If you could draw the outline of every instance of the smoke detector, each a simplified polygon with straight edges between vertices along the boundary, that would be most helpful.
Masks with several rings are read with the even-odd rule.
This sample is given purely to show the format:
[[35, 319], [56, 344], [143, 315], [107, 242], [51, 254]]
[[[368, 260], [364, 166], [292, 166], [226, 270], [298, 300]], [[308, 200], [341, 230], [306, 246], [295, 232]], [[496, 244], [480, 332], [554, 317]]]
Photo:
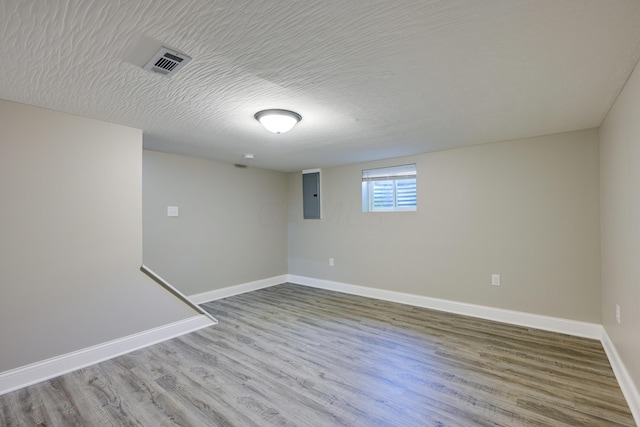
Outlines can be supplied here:
[[161, 74], [167, 77], [171, 77], [173, 75], [193, 59], [187, 56], [163, 47], [161, 47], [148, 63], [143, 68], [143, 69]]

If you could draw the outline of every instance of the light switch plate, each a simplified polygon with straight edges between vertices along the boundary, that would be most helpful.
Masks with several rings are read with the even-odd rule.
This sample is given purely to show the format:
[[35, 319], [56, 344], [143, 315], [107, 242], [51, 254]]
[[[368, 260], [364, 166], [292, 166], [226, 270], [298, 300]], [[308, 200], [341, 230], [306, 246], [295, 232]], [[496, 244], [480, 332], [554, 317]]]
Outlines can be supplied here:
[[176, 206], [168, 206], [167, 209], [167, 216], [170, 217], [178, 217], [179, 215], [179, 208]]
[[492, 274], [492, 285], [496, 286], [500, 286], [500, 274]]

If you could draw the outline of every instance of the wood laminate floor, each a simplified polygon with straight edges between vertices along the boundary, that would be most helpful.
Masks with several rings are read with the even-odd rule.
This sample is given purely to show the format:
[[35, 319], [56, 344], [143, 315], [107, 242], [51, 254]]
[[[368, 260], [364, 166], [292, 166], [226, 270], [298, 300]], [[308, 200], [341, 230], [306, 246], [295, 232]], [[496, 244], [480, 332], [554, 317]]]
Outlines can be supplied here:
[[0, 397], [0, 426], [13, 426], [356, 426], [631, 426], [635, 425], [600, 342], [306, 287], [285, 284], [202, 305], [221, 322], [214, 326], [95, 365]]

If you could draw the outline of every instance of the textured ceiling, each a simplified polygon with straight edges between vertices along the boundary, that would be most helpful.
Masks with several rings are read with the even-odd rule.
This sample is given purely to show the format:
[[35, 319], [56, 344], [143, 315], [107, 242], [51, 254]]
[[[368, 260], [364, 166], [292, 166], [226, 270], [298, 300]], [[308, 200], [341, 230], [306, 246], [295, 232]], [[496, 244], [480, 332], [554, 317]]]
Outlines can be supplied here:
[[[26, 103], [144, 129], [144, 147], [242, 164], [242, 153], [255, 153], [254, 166], [286, 171], [364, 161], [598, 126], [640, 57], [640, 1], [630, 0], [491, 0], [341, 1], [81, 0], [0, 0], [0, 98]], [[191, 56], [193, 61], [170, 79], [140, 69], [162, 44]], [[265, 108], [287, 108], [302, 114], [303, 121], [287, 135], [270, 135], [253, 118], [254, 113]]]

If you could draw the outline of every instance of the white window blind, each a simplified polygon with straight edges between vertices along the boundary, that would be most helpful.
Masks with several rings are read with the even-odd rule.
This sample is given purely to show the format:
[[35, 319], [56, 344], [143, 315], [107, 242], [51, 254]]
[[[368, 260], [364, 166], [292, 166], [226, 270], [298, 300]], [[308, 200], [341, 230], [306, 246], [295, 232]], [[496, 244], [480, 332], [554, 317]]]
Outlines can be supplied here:
[[405, 165], [383, 168], [364, 170], [362, 172], [362, 200], [363, 212], [415, 211], [417, 203], [416, 164]]

